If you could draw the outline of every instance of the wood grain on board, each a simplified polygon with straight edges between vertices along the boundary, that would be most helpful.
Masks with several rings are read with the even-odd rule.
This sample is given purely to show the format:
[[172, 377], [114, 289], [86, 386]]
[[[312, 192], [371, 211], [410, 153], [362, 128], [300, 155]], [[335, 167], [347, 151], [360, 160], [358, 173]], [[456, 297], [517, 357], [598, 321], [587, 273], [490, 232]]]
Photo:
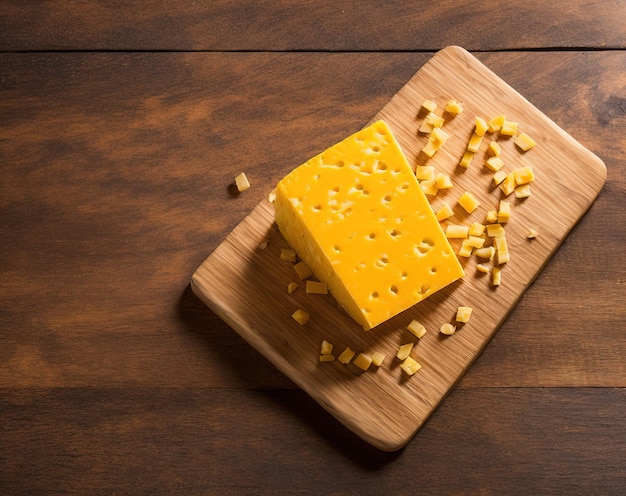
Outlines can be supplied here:
[[[480, 208], [468, 216], [457, 205], [451, 223], [483, 222], [486, 211], [496, 209], [504, 195], [492, 184], [492, 173], [483, 167], [486, 147], [491, 138], [486, 137], [468, 170], [460, 169], [457, 164], [472, 133], [476, 115], [489, 118], [503, 113], [537, 141], [537, 147], [523, 154], [510, 139], [498, 137], [507, 171], [529, 164], [536, 173], [532, 197], [522, 200], [508, 198], [514, 211], [505, 231], [512, 259], [502, 268], [503, 282], [499, 288], [491, 287], [488, 276], [477, 274], [475, 259], [464, 260], [465, 278], [365, 334], [334, 302], [331, 296], [309, 296], [300, 291], [288, 296], [285, 288], [295, 275], [291, 266], [279, 259], [280, 249], [287, 246], [273, 225], [273, 210], [268, 201], [262, 201], [193, 274], [192, 289], [240, 335], [349, 428], [379, 449], [396, 450], [405, 445], [473, 362], [544, 265], [599, 193], [607, 175], [603, 162], [568, 135], [465, 50], [452, 46], [434, 55], [374, 118], [387, 120], [411, 164], [429, 164], [452, 177], [455, 187], [432, 200], [434, 209], [443, 199], [453, 205], [464, 191], [469, 191], [481, 201]], [[452, 137], [430, 161], [419, 153], [427, 138], [418, 135], [420, 104], [429, 97], [442, 107], [452, 97], [464, 103], [464, 111], [443, 126]], [[382, 351], [388, 357], [382, 367], [362, 373], [351, 364], [318, 363], [319, 347], [323, 338], [334, 344], [338, 354], [347, 346], [358, 352]], [[425, 324], [429, 332], [416, 345], [412, 354], [423, 366], [420, 372], [407, 380], [394, 357], [399, 345], [416, 339], [403, 328], [414, 318]], [[436, 332], [441, 324], [453, 321], [457, 306], [471, 306], [474, 310], [471, 320], [446, 339]], [[290, 316], [298, 308], [303, 308], [313, 317], [304, 327], [298, 325]], [[526, 239], [530, 227], [541, 233], [536, 240]]]

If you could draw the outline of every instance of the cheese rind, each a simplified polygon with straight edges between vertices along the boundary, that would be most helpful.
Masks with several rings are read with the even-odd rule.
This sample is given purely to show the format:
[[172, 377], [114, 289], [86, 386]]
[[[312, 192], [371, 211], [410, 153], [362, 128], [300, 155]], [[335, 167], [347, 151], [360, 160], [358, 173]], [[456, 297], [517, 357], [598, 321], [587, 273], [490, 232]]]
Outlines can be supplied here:
[[330, 292], [339, 303], [364, 329], [368, 330], [396, 315], [463, 276], [463, 270], [397, 142], [384, 121], [377, 121], [301, 165], [280, 181], [276, 189], [275, 212], [276, 224], [286, 240], [319, 280], [327, 283]]

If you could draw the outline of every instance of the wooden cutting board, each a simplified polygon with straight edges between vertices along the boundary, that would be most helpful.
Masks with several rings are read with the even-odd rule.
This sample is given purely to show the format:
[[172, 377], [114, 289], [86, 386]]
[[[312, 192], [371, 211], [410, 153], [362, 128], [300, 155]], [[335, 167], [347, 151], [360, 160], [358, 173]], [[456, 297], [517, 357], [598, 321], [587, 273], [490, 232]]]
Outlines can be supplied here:
[[[451, 223], [484, 222], [486, 211], [496, 209], [504, 195], [492, 184], [492, 173], [483, 166], [486, 148], [494, 136], [487, 134], [467, 171], [457, 165], [471, 135], [476, 115], [488, 119], [501, 113], [536, 140], [538, 146], [523, 154], [510, 139], [498, 137], [506, 170], [531, 164], [536, 176], [529, 199], [517, 200], [511, 194], [512, 216], [505, 229], [512, 260], [502, 268], [502, 285], [492, 288], [489, 275], [477, 273], [475, 256], [462, 260], [466, 277], [371, 331], [365, 332], [337, 306], [331, 295], [306, 295], [302, 285], [291, 295], [287, 293], [287, 283], [298, 280], [292, 264], [280, 259], [280, 249], [288, 246], [273, 224], [273, 207], [264, 200], [235, 229], [192, 275], [192, 287], [195, 293], [233, 329], [347, 427], [373, 445], [385, 451], [397, 450], [409, 441], [484, 348], [523, 293], [599, 193], [607, 177], [604, 164], [464, 49], [448, 46], [426, 63], [372, 120], [384, 119], [393, 131], [410, 163], [417, 165], [430, 165], [451, 177], [455, 187], [430, 198], [435, 210], [446, 200], [456, 211]], [[447, 120], [444, 129], [452, 138], [428, 161], [420, 152], [428, 137], [418, 134], [420, 105], [426, 98], [437, 102], [440, 112], [450, 98], [463, 102], [464, 113]], [[323, 339], [333, 343], [336, 356], [348, 346], [358, 352], [382, 351], [387, 356], [381, 367], [362, 372], [352, 364], [318, 362], [320, 346]], [[416, 342], [411, 354], [423, 368], [410, 378], [403, 374], [395, 355], [400, 344]], [[472, 319], [447, 338], [437, 332], [442, 323], [453, 322], [458, 305], [473, 307]], [[464, 191], [470, 191], [482, 204], [469, 216], [455, 202]], [[425, 325], [428, 333], [419, 341], [404, 328], [414, 318]], [[290, 317], [297, 308], [304, 308], [312, 318], [302, 327]], [[540, 232], [535, 240], [526, 239], [529, 227]], [[323, 151], [311, 149], [311, 157]], [[337, 142], [356, 130], [337, 137]], [[455, 250], [461, 243], [454, 240]]]

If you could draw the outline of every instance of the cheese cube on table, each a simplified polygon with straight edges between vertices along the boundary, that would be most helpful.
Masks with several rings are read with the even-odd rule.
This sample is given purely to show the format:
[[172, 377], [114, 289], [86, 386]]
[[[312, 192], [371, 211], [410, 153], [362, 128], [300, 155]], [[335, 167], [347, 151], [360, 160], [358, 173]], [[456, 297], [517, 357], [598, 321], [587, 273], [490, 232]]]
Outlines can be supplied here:
[[276, 189], [275, 220], [282, 235], [319, 280], [327, 283], [330, 293], [353, 319], [365, 329], [369, 330], [419, 302], [463, 276], [463, 270], [395, 138], [384, 121], [377, 121], [299, 166], [279, 182]]

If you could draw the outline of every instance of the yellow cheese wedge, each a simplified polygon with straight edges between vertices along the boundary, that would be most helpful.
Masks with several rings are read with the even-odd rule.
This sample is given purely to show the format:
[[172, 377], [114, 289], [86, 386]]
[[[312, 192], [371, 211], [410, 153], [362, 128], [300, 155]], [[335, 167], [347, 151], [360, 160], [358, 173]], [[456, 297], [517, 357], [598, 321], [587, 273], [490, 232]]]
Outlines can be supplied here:
[[275, 210], [276, 224], [286, 240], [319, 280], [327, 283], [331, 294], [355, 321], [368, 330], [412, 306], [463, 276], [463, 270], [397, 142], [384, 121], [377, 121], [301, 165], [280, 181], [276, 189]]

